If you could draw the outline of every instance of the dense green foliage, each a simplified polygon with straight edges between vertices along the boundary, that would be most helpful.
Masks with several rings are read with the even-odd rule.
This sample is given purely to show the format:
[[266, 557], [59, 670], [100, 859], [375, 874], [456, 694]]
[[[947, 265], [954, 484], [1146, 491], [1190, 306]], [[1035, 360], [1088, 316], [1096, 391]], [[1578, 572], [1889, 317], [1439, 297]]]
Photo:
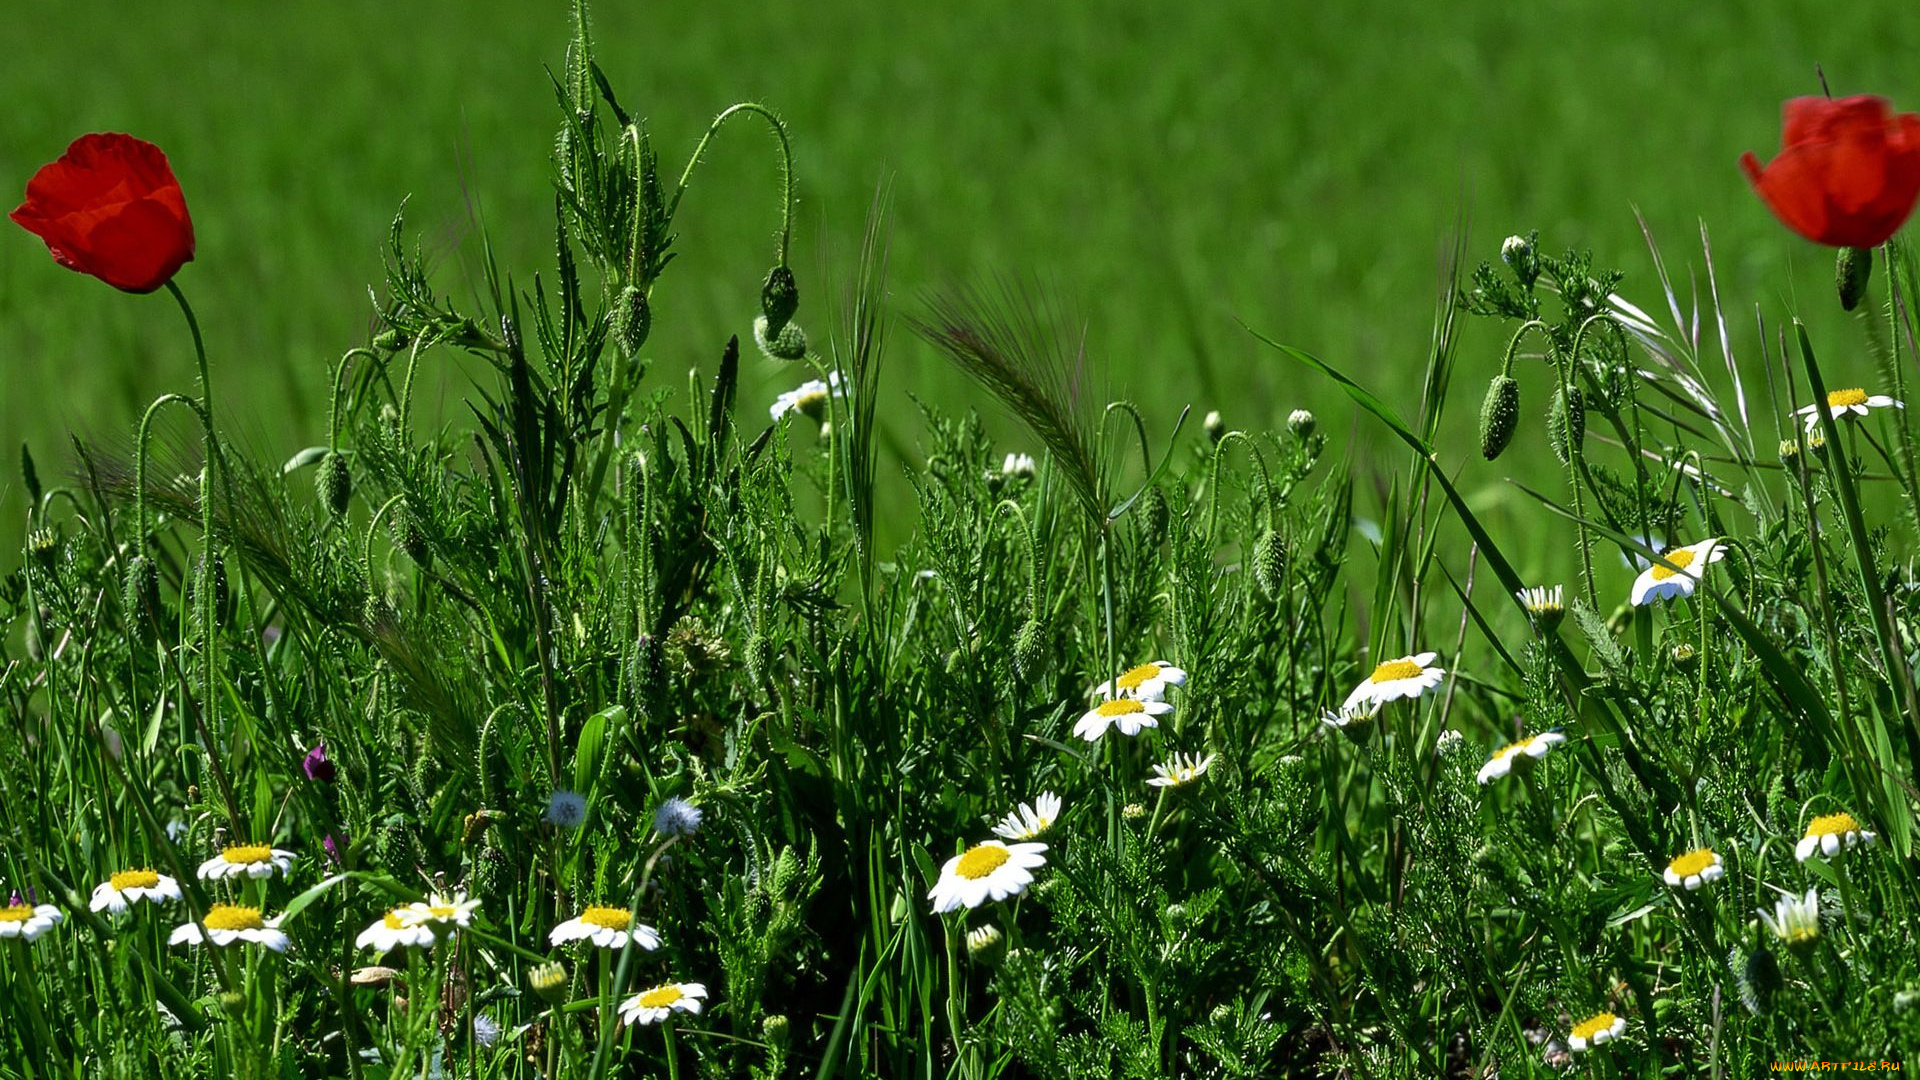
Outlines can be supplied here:
[[[155, 402], [131, 448], [77, 440], [71, 474], [23, 459], [30, 509], [19, 567], [0, 582], [0, 875], [19, 900], [0, 914], [0, 1076], [66, 1077], [1297, 1076], [1758, 1075], [1775, 1059], [1893, 1060], [1920, 1041], [1916, 804], [1920, 477], [1904, 409], [1792, 416], [1803, 400], [1854, 401], [1827, 352], [1865, 352], [1885, 371], [1857, 397], [1906, 396], [1920, 268], [1899, 244], [1879, 252], [1860, 316], [1760, 317], [1761, 363], [1726, 362], [1676, 292], [1640, 297], [1587, 254], [1516, 237], [1477, 265], [1449, 250], [1410, 420], [1353, 369], [1254, 334], [1244, 347], [1353, 401], [1385, 474], [1363, 530], [1349, 439], [1301, 409], [1265, 432], [1191, 414], [1166, 392], [1107, 403], [1100, 363], [1046, 292], [1013, 283], [902, 302], [886, 289], [896, 217], [878, 199], [861, 244], [820, 276], [776, 260], [735, 271], [760, 294], [752, 328], [695, 329], [654, 294], [684, 272], [680, 209], [707, 142], [671, 159], [600, 69], [583, 26], [556, 77], [551, 256], [530, 276], [483, 246], [477, 283], [445, 281], [402, 218], [392, 222], [374, 332], [326, 373], [325, 445], [283, 433], [262, 455], [225, 437], [234, 406], [202, 389]], [[971, 411], [935, 401], [881, 423], [904, 349], [936, 354], [1005, 408], [1003, 446]], [[1454, 477], [1525, 461], [1524, 519], [1572, 540], [1544, 579], [1515, 569], [1537, 538], [1478, 515]], [[992, 834], [1038, 836], [1045, 860], [1003, 900], [935, 912], [957, 879], [1001, 880]], [[421, 370], [458, 354], [478, 376], [463, 411], [420, 420]], [[1466, 325], [1512, 342], [1486, 408], [1455, 367]], [[635, 917], [660, 939], [615, 950], [551, 937], [583, 916], [609, 931]], [[769, 411], [742, 402], [742, 367], [763, 362], [795, 388]], [[166, 876], [183, 896], [112, 913], [88, 899]], [[752, 127], [790, 137], [773, 113], [743, 105], [712, 122], [717, 145]], [[1175, 664], [1176, 685], [1109, 700], [1097, 684]], [[622, 1023], [630, 998], [669, 1003], [696, 982], [705, 1008]], [[690, 376], [655, 359], [658, 333], [708, 356]], [[279, 945], [176, 942], [231, 927]], [[356, 944], [425, 925], [430, 948]], [[264, 872], [208, 879], [209, 859]], [[68, 279], [99, 305], [135, 302]], [[753, 205], [792, 209], [780, 183]]]

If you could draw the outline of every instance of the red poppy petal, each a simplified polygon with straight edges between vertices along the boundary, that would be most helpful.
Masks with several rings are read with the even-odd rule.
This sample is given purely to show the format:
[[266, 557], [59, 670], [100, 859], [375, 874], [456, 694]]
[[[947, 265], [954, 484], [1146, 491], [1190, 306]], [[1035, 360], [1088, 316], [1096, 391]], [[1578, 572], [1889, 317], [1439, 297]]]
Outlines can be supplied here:
[[126, 292], [149, 293], [165, 284], [193, 254], [194, 245], [190, 227], [168, 207], [154, 200], [141, 200], [100, 221], [87, 238], [92, 255], [85, 271]]
[[1749, 166], [1749, 176], [1755, 190], [1784, 224], [1806, 238], [1822, 243], [1831, 243], [1825, 236], [1828, 214], [1812, 159], [1803, 153], [1788, 151], [1757, 173]]
[[1888, 124], [1891, 111], [1889, 102], [1884, 98], [1868, 94], [1831, 100], [1820, 97], [1802, 97], [1789, 100], [1783, 107], [1783, 150], [1865, 133], [1884, 131]]

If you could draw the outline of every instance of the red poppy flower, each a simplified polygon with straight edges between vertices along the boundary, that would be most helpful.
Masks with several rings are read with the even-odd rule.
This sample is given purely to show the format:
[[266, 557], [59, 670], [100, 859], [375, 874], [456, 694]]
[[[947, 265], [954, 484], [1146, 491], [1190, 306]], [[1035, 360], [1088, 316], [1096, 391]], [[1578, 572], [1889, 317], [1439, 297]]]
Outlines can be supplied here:
[[1740, 162], [1754, 189], [1785, 225], [1809, 239], [1829, 246], [1871, 248], [1889, 239], [1909, 217], [1920, 194], [1920, 114], [1893, 114], [1888, 100], [1875, 96], [1858, 96], [1832, 100], [1810, 96], [1789, 100], [1783, 107], [1782, 153], [1764, 168], [1750, 151]]
[[166, 284], [195, 253], [194, 233], [182, 191], [163, 152], [155, 145], [125, 134], [88, 134], [74, 141], [58, 160], [40, 169], [27, 184], [26, 201], [9, 215], [14, 221], [44, 240], [57, 263], [131, 293], [149, 293]]

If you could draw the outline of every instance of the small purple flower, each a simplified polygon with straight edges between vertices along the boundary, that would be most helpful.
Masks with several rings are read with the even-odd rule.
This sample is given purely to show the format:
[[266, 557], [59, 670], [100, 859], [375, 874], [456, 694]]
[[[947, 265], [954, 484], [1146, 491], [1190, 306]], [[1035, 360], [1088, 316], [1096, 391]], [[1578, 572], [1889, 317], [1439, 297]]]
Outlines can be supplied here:
[[307, 753], [303, 761], [303, 768], [309, 780], [325, 783], [331, 783], [337, 778], [337, 767], [327, 757], [324, 742], [316, 744], [312, 750]]
[[344, 865], [340, 852], [340, 849], [346, 845], [348, 839], [343, 835], [337, 837], [333, 834], [327, 834], [323, 840], [323, 846], [331, 861], [337, 865]]

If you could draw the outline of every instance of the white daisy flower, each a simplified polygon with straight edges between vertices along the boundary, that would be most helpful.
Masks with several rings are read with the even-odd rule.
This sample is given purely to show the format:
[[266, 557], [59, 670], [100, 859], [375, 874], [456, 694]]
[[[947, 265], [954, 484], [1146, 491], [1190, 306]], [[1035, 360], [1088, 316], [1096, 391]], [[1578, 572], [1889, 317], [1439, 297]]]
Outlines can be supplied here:
[[703, 999], [708, 996], [704, 984], [692, 983], [665, 983], [637, 994], [623, 1002], [620, 1008], [622, 1020], [629, 1024], [654, 1024], [667, 1019], [675, 1012], [700, 1013]]
[[1124, 736], [1135, 736], [1143, 729], [1158, 726], [1158, 717], [1172, 711], [1172, 705], [1161, 701], [1121, 698], [1105, 701], [1087, 711], [1075, 725], [1072, 732], [1089, 742], [1097, 741], [1110, 727], [1117, 727]]
[[[1903, 403], [1885, 395], [1869, 395], [1862, 388], [1846, 388], [1828, 392], [1825, 405], [1836, 422], [1854, 416], [1865, 416], [1873, 409], [1888, 407], [1904, 408]], [[1806, 431], [1810, 433], [1818, 429], [1820, 406], [1811, 404], [1796, 410], [1796, 414], [1805, 418]]]
[[1810, 888], [1803, 896], [1784, 894], [1776, 903], [1774, 911], [1770, 913], [1764, 908], [1756, 909], [1761, 918], [1777, 939], [1790, 946], [1806, 945], [1817, 939], [1820, 933], [1820, 908], [1817, 888]]
[[1829, 857], [1844, 849], [1851, 849], [1859, 845], [1873, 846], [1878, 835], [1862, 828], [1851, 814], [1843, 812], [1815, 817], [1809, 824], [1805, 834], [1795, 847], [1796, 859], [1803, 862], [1818, 852]]
[[791, 413], [798, 412], [818, 422], [825, 414], [829, 396], [845, 399], [846, 393], [839, 373], [836, 369], [830, 373], [827, 381], [816, 379], [810, 380], [793, 390], [780, 394], [770, 408], [770, 416], [776, 422]]
[[410, 904], [394, 908], [359, 934], [355, 942], [355, 948], [369, 948], [382, 953], [405, 947], [430, 948], [436, 941], [435, 929], [415, 906]]
[[1583, 1052], [1619, 1037], [1624, 1033], [1627, 1021], [1610, 1012], [1602, 1012], [1572, 1027], [1567, 1046], [1574, 1052]]
[[1483, 785], [1510, 772], [1519, 757], [1524, 756], [1537, 759], [1545, 756], [1553, 746], [1565, 742], [1567, 738], [1559, 732], [1549, 731], [1517, 741], [1498, 750], [1480, 769], [1477, 774], [1478, 782]]
[[33, 941], [64, 919], [64, 914], [52, 905], [11, 904], [0, 908], [0, 938], [19, 938], [28, 942]]
[[1664, 880], [1672, 887], [1695, 891], [1724, 875], [1723, 859], [1709, 847], [1701, 847], [1676, 857], [1671, 860], [1663, 875]]
[[276, 872], [288, 874], [295, 853], [273, 848], [263, 843], [226, 846], [219, 855], [202, 863], [197, 870], [197, 876], [204, 880], [216, 880], [241, 876], [257, 879], [272, 877]]
[[169, 936], [169, 945], [210, 943], [223, 948], [237, 942], [248, 942], [261, 945], [276, 952], [285, 952], [290, 943], [287, 935], [278, 928], [280, 918], [264, 919], [260, 908], [241, 905], [213, 904], [200, 922], [188, 922], [176, 928]]
[[1154, 661], [1133, 667], [1114, 680], [1101, 684], [1088, 692], [1105, 700], [1117, 697], [1149, 701], [1161, 701], [1168, 685], [1184, 685], [1187, 673], [1163, 661]]
[[1204, 758], [1193, 755], [1176, 754], [1167, 763], [1154, 765], [1153, 770], [1156, 775], [1146, 781], [1147, 785], [1162, 788], [1175, 788], [1185, 786], [1196, 781], [1207, 772], [1217, 755], [1211, 753]]
[[1337, 730], [1345, 730], [1351, 726], [1371, 721], [1377, 714], [1379, 706], [1363, 701], [1344, 706], [1339, 710], [1322, 710], [1321, 717], [1322, 722]]
[[1037, 843], [1010, 844], [988, 839], [947, 861], [938, 880], [927, 897], [934, 902], [933, 912], [940, 915], [963, 907], [974, 908], [989, 900], [1000, 901], [1021, 894], [1031, 882], [1033, 870], [1045, 865], [1043, 853], [1048, 845]]
[[450, 895], [434, 891], [426, 902], [414, 902], [405, 906], [413, 918], [436, 933], [450, 934], [457, 930], [471, 927], [474, 915], [480, 903], [478, 899], [470, 899], [463, 891], [457, 891]]
[[175, 879], [146, 868], [117, 871], [106, 881], [97, 886], [91, 895], [89, 907], [93, 912], [108, 911], [114, 914], [121, 914], [128, 910], [132, 903], [143, 901], [156, 902], [181, 899], [181, 891]]
[[1001, 469], [1002, 478], [1031, 478], [1036, 472], [1036, 462], [1032, 456], [1022, 453], [1008, 453], [1005, 457]]
[[1057, 821], [1062, 808], [1062, 801], [1059, 796], [1051, 792], [1043, 792], [1031, 805], [1022, 803], [991, 830], [1004, 839], [1020, 841], [1033, 840], [1045, 834]]
[[1636, 607], [1673, 596], [1686, 597], [1693, 595], [1707, 565], [1723, 558], [1726, 551], [1717, 538], [1710, 538], [1696, 544], [1663, 552], [1661, 557], [1678, 569], [1656, 563], [1648, 566], [1637, 578], [1632, 588], [1631, 603]]
[[1430, 665], [1437, 656], [1436, 652], [1423, 652], [1382, 663], [1349, 694], [1342, 707], [1342, 712], [1351, 712], [1364, 703], [1379, 706], [1403, 698], [1416, 698], [1443, 682], [1445, 670]]
[[658, 933], [652, 928], [634, 920], [628, 909], [601, 905], [590, 905], [577, 917], [561, 923], [550, 932], [550, 945], [557, 946], [573, 941], [584, 940], [599, 948], [619, 949], [631, 942], [648, 951], [658, 948], [660, 941]]

